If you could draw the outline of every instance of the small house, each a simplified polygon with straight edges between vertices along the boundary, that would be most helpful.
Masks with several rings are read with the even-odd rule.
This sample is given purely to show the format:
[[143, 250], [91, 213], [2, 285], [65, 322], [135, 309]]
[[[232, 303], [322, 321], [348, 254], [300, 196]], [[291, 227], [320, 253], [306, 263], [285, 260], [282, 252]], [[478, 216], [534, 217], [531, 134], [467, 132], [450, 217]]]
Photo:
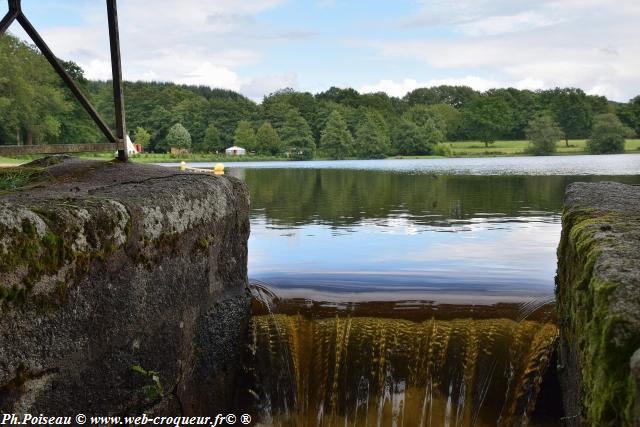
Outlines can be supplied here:
[[230, 147], [225, 150], [225, 154], [229, 156], [237, 156], [244, 155], [246, 154], [246, 150], [241, 147], [234, 146]]

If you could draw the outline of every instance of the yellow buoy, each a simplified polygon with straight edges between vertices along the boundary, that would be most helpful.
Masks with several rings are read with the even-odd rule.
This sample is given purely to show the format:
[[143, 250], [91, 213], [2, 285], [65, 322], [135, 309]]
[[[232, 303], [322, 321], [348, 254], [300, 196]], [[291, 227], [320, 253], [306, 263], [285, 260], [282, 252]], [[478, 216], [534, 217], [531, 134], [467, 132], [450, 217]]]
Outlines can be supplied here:
[[223, 163], [217, 163], [214, 167], [214, 169], [213, 170], [216, 175], [223, 175], [224, 173], [224, 169], [225, 167]]
[[186, 170], [186, 163], [185, 161], [181, 161], [180, 166], [180, 170], [182, 171]]

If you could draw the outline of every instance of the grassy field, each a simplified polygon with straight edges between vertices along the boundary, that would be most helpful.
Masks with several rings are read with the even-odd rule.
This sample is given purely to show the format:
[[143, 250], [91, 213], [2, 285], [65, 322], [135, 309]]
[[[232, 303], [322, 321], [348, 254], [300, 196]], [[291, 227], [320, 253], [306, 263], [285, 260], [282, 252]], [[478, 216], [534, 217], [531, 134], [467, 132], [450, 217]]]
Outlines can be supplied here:
[[[480, 141], [451, 142], [446, 144], [450, 146], [453, 157], [480, 157], [526, 155], [529, 142], [522, 140], [514, 141], [497, 141], [487, 147]], [[141, 163], [184, 162], [231, 162], [288, 160], [284, 157], [266, 156], [252, 156], [228, 157], [224, 155], [210, 154], [196, 154], [177, 156], [173, 156], [169, 154], [151, 153], [146, 153], [131, 157], [132, 162]], [[568, 148], [563, 140], [557, 143], [557, 154], [586, 154], [586, 140], [570, 140]], [[0, 157], [0, 167], [21, 164], [42, 156], [34, 155], [15, 158]], [[640, 139], [628, 139], [625, 145], [626, 153], [640, 153]], [[84, 158], [110, 160], [114, 157], [112, 153], [86, 153], [77, 155]], [[433, 156], [401, 156], [405, 158], [420, 158]]]
[[0, 155], [0, 167], [5, 166], [19, 165], [27, 161], [29, 160], [27, 159], [20, 158], [20, 159], [15, 158], [1, 157]]
[[[517, 141], [497, 141], [485, 148], [484, 143], [478, 141], [458, 142], [449, 143], [451, 147], [453, 156], [458, 157], [498, 156], [522, 155], [526, 153], [529, 142], [525, 140]], [[557, 143], [557, 154], [586, 154], [586, 140], [569, 140], [569, 146], [567, 147], [564, 140]], [[640, 139], [627, 139], [625, 146], [625, 152], [630, 153], [640, 153]]]

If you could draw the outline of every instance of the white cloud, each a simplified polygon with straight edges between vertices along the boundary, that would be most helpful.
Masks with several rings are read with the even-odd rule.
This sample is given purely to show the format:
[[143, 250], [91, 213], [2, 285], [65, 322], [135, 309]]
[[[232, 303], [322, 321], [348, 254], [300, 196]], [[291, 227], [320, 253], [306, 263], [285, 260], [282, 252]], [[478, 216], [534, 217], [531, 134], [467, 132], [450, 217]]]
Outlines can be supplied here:
[[256, 101], [261, 101], [263, 96], [284, 88], [298, 88], [298, 79], [296, 73], [288, 73], [281, 75], [276, 75], [258, 76], [245, 83], [240, 89], [243, 94]]
[[493, 35], [504, 34], [540, 28], [550, 26], [561, 23], [562, 19], [554, 19], [539, 13], [533, 12], [524, 12], [513, 15], [505, 16], [493, 16], [481, 20], [460, 24], [457, 28], [462, 32], [471, 36], [486, 35]]
[[[439, 1], [425, 2], [425, 9], [415, 18], [403, 22], [404, 26], [444, 28], [456, 32], [457, 36], [383, 40], [367, 43], [384, 60], [419, 60], [438, 70], [440, 75], [449, 71], [477, 76], [485, 80], [494, 80], [497, 87], [508, 86], [542, 88], [561, 86], [577, 86], [590, 93], [604, 95], [614, 100], [625, 101], [640, 92], [640, 81], [636, 78], [640, 64], [640, 28], [636, 23], [640, 18], [640, 3], [628, 0], [617, 3], [615, 7], [600, 0], [556, 2], [509, 2], [490, 0], [475, 2], [464, 0], [456, 3]], [[482, 82], [475, 82], [475, 88], [482, 87]]]
[[[256, 14], [280, 5], [284, 0], [246, 0], [241, 2], [228, 0], [157, 0], [151, 3], [145, 0], [127, 0], [119, 3], [120, 34], [124, 78], [130, 80], [153, 80], [219, 87], [238, 91], [245, 87], [254, 97], [261, 86], [270, 91], [279, 80], [272, 76], [250, 78], [241, 76], [235, 68], [261, 61], [263, 48], [268, 41], [308, 38], [310, 33], [302, 30], [270, 27], [257, 19]], [[91, 4], [82, 9], [84, 24], [76, 26], [50, 27], [42, 29], [41, 33], [58, 56], [74, 60], [81, 65], [89, 79], [110, 79], [111, 75], [106, 14], [103, 5]], [[279, 82], [295, 83], [295, 79], [285, 78]]]
[[89, 59], [82, 64], [86, 75], [93, 79], [104, 80], [108, 80], [112, 78], [111, 71], [111, 63], [107, 61], [96, 59]]
[[[458, 0], [454, 2], [447, 0], [420, 0], [421, 9], [416, 13], [400, 22], [401, 27], [444, 27], [463, 33], [476, 35], [481, 34], [499, 34], [507, 32], [516, 32], [561, 23], [578, 15], [590, 13], [592, 8], [610, 8], [609, 0], [521, 0], [517, 1], [495, 0]], [[624, 7], [624, 1], [618, 4]], [[632, 0], [626, 0], [630, 5]]]
[[531, 78], [515, 81], [504, 81], [469, 75], [461, 78], [445, 78], [420, 81], [410, 78], [406, 78], [401, 81], [385, 80], [381, 80], [375, 84], [360, 86], [359, 92], [366, 93], [384, 92], [391, 96], [401, 97], [412, 90], [423, 87], [429, 87], [442, 85], [463, 86], [468, 86], [480, 91], [485, 91], [492, 88], [513, 87], [520, 89], [529, 89], [534, 90], [543, 88], [545, 86], [543, 81]]
[[240, 79], [236, 73], [227, 68], [215, 65], [209, 62], [203, 62], [196, 65], [192, 68], [184, 73], [183, 76], [176, 79], [177, 83], [192, 85], [204, 85], [214, 87], [222, 87], [235, 90], [239, 90], [241, 85]]

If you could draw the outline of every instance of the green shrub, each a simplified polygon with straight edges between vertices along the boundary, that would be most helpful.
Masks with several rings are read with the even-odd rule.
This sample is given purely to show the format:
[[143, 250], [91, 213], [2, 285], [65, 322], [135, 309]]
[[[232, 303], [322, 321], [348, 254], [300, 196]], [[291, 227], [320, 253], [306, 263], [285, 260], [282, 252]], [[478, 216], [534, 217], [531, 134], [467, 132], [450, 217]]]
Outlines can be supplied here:
[[624, 152], [625, 138], [633, 136], [633, 131], [622, 123], [614, 114], [602, 114], [595, 117], [591, 136], [586, 145], [588, 151], [593, 154], [608, 154], [619, 153]]
[[546, 155], [554, 153], [556, 150], [556, 143], [565, 136], [560, 128], [553, 118], [549, 115], [542, 115], [535, 118], [530, 122], [526, 131], [527, 138], [530, 140], [528, 151], [535, 155]]
[[434, 154], [438, 156], [449, 157], [453, 155], [452, 149], [450, 144], [440, 143], [439, 143], [435, 145], [434, 150]]

